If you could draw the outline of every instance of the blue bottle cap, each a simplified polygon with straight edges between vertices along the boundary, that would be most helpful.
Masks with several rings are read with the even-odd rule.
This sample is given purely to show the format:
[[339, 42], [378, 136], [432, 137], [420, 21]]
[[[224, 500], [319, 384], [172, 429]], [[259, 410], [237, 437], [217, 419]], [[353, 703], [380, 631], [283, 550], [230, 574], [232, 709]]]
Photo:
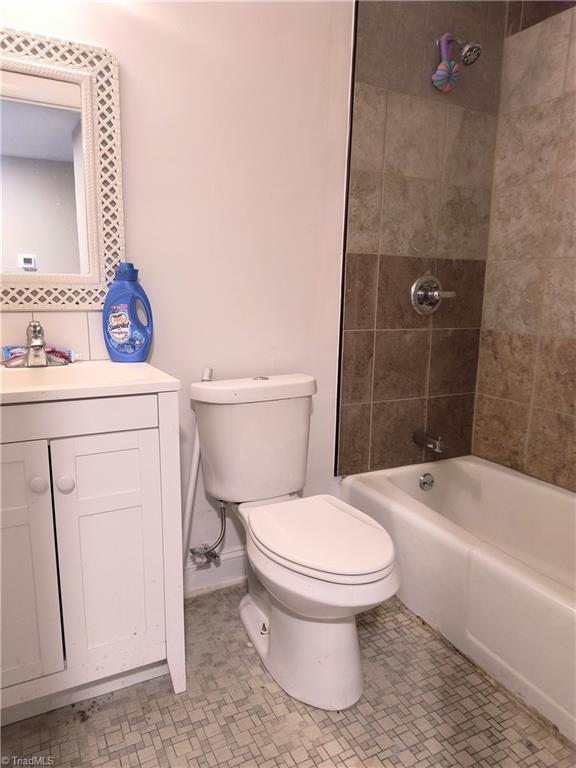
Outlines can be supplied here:
[[120, 262], [116, 268], [115, 276], [115, 280], [132, 281], [137, 281], [138, 277], [138, 270], [134, 268], [133, 263], [129, 262]]

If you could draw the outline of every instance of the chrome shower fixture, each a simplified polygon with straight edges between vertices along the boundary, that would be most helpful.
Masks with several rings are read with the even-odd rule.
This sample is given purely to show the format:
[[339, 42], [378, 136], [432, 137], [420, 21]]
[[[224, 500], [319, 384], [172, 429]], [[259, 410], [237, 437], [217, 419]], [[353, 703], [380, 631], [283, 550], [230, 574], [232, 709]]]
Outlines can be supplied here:
[[[456, 85], [461, 73], [461, 64], [470, 65], [476, 62], [481, 55], [482, 49], [480, 43], [457, 38], [450, 33], [443, 33], [436, 41], [440, 56], [440, 61], [431, 77], [433, 86], [443, 93], [449, 94]], [[453, 52], [454, 44], [458, 46], [460, 53], [460, 62], [453, 58]]]
[[475, 63], [480, 57], [482, 53], [482, 48], [481, 44], [475, 41], [469, 41], [460, 39], [456, 39], [456, 42], [460, 48], [460, 54], [461, 60], [464, 65], [470, 65]]

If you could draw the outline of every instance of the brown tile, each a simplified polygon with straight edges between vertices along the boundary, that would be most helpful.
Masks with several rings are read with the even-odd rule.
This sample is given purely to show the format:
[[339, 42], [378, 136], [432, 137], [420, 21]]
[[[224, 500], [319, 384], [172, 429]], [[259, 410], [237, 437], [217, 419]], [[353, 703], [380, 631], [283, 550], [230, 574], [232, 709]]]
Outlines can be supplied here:
[[378, 256], [370, 254], [347, 254], [345, 268], [344, 324], [345, 330], [356, 329], [374, 329], [378, 268]]
[[526, 31], [507, 40], [504, 53], [501, 88], [500, 113], [504, 114], [557, 98], [562, 94], [566, 67], [571, 21], [569, 14], [562, 14], [537, 25]]
[[445, 299], [438, 310], [432, 317], [433, 328], [478, 328], [481, 324], [484, 287], [485, 261], [446, 259], [437, 259], [436, 274], [444, 290], [457, 292], [453, 299]]
[[349, 474], [368, 471], [369, 466], [370, 418], [371, 408], [370, 404], [341, 405], [339, 416], [340, 420], [339, 427], [338, 458], [338, 474]]
[[380, 253], [392, 255], [434, 257], [436, 253], [440, 182], [405, 178], [398, 174], [386, 174], [384, 181], [384, 195], [381, 226]]
[[384, 165], [385, 172], [398, 174], [409, 177], [433, 180], [441, 180], [442, 170], [446, 115], [445, 105], [435, 103], [429, 99], [398, 93], [391, 92], [389, 98]]
[[477, 387], [477, 391], [483, 394], [529, 403], [531, 396], [535, 370], [536, 336], [497, 331], [483, 330], [481, 334]]
[[576, 338], [557, 338], [545, 336], [541, 338], [538, 359], [536, 383], [535, 405], [542, 407], [567, 413], [576, 414]]
[[383, 89], [363, 83], [357, 82], [354, 89], [353, 118], [351, 137], [351, 167], [355, 170], [363, 170], [381, 173], [383, 168], [384, 134], [385, 128], [387, 95]]
[[552, 207], [549, 230], [550, 254], [557, 258], [576, 258], [576, 175], [557, 179]]
[[423, 93], [434, 99], [446, 101], [447, 96], [434, 89], [431, 83], [431, 76], [439, 61], [435, 40], [446, 31], [450, 31], [462, 38], [481, 41], [483, 47], [483, 55], [478, 65], [464, 67], [457, 86], [449, 95], [450, 103], [464, 106], [472, 109], [495, 114], [498, 106], [498, 89], [501, 58], [505, 29], [505, 8], [503, 3], [485, 3], [472, 0], [457, 0], [445, 2], [430, 2], [423, 61]]
[[572, 34], [569, 47], [565, 86], [565, 92], [568, 93], [576, 91], [576, 14], [576, 10], [572, 10]]
[[412, 305], [410, 297], [411, 287], [415, 280], [427, 273], [433, 273], [435, 264], [434, 259], [411, 258], [380, 255], [380, 261], [379, 272], [376, 327], [382, 329], [423, 328], [429, 327], [430, 319], [417, 313]]
[[432, 342], [430, 364], [430, 377], [428, 391], [428, 395], [441, 395], [467, 393], [474, 392], [475, 387], [478, 356], [479, 330], [459, 330], [433, 330], [432, 335]]
[[426, 432], [442, 436], [445, 446], [444, 454], [436, 454], [426, 449], [426, 460], [432, 460], [448, 458], [469, 454], [471, 450], [474, 408], [474, 394], [434, 397], [428, 399]]
[[486, 4], [477, 0], [432, 0], [429, 4], [429, 31], [435, 40], [441, 32], [447, 29], [452, 29], [463, 37], [474, 38], [474, 32], [484, 26], [486, 17]]
[[451, 106], [448, 111], [444, 181], [450, 185], [471, 188], [491, 189], [492, 181], [497, 122], [494, 116]]
[[483, 66], [466, 67], [467, 71], [478, 69], [477, 73], [473, 72], [470, 78], [470, 90], [476, 89], [471, 98], [465, 105], [475, 109], [497, 115], [500, 96], [500, 83], [505, 42], [506, 38], [506, 2], [502, 0], [490, 0], [486, 4], [487, 10], [486, 29], [481, 40], [483, 50], [481, 63]]
[[475, 410], [475, 424], [473, 440], [473, 454], [489, 460], [522, 471], [524, 467], [524, 449], [528, 423], [529, 405], [522, 404], [477, 394]]
[[530, 184], [548, 177], [552, 175], [555, 167], [560, 130], [561, 104], [558, 99], [542, 104], [529, 107], [510, 114], [501, 116], [498, 123], [498, 133], [494, 171], [494, 185], [499, 186], [512, 186], [522, 184]]
[[438, 258], [455, 258], [475, 260], [485, 260], [487, 255], [490, 214], [491, 194], [490, 189], [472, 189], [461, 187], [445, 186], [443, 190], [439, 221]]
[[506, 330], [521, 333], [535, 333], [539, 325], [540, 312], [543, 300], [544, 270], [543, 262], [536, 260], [489, 260], [487, 265], [484, 296], [483, 327], [493, 330]]
[[377, 331], [375, 343], [374, 380], [372, 397], [375, 401], [423, 396], [426, 391], [426, 373], [428, 364], [430, 333], [424, 330]]
[[350, 177], [348, 200], [347, 251], [358, 253], [378, 253], [381, 200], [382, 192], [382, 175], [375, 172], [356, 170], [351, 170]]
[[541, 323], [541, 333], [554, 336], [576, 337], [576, 258], [552, 260], [544, 264], [544, 292]]
[[495, 191], [490, 220], [489, 259], [529, 259], [550, 255], [551, 251], [548, 228], [555, 180], [551, 177], [533, 184], [522, 184], [518, 186], [500, 188]]
[[575, 0], [523, 0], [522, 27], [523, 30], [541, 22], [556, 14], [561, 13], [575, 6], [576, 4]]
[[533, 414], [529, 436], [526, 469], [527, 473], [546, 481], [576, 492], [576, 418], [572, 416], [545, 410], [535, 409]]
[[506, 37], [507, 13], [508, 0], [489, 0], [487, 3], [487, 17], [486, 19], [487, 31], [504, 38]]
[[522, 0], [510, 0], [508, 3], [508, 8], [507, 27], [506, 31], [507, 35], [513, 35], [521, 30], [522, 4], [523, 6]]
[[371, 390], [374, 340], [374, 331], [345, 331], [343, 337], [341, 379], [341, 403], [346, 404], [358, 402], [369, 402]]
[[424, 428], [426, 399], [418, 399], [373, 403], [371, 433], [371, 451], [370, 470], [422, 462], [423, 458], [423, 449], [413, 442], [413, 433]]
[[392, 90], [401, 90], [407, 93], [420, 94], [420, 73], [418, 64], [420, 60], [426, 22], [427, 4], [387, 1], [386, 2], [360, 2], [358, 6], [358, 19], [356, 48], [355, 71], [357, 80]]
[[[574, 90], [564, 95], [561, 101], [562, 118], [561, 123], [561, 131], [559, 139], [557, 172], [559, 176], [570, 176], [576, 174], [576, 71], [573, 75], [575, 82]], [[573, 38], [573, 48], [576, 51], [576, 31]], [[573, 63], [570, 65], [576, 70], [576, 53], [575, 53]], [[573, 17], [576, 18], [576, 10]]]

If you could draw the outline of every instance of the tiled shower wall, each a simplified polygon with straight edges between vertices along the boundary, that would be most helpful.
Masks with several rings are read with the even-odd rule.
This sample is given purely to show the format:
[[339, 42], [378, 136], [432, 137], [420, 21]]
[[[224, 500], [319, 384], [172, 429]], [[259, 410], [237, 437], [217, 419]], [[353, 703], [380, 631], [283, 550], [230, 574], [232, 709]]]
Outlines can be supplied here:
[[576, 0], [511, 0], [508, 4], [507, 33], [509, 35], [519, 32], [541, 22], [554, 15], [576, 6]]
[[576, 8], [562, 13], [506, 39], [500, 115], [495, 158], [494, 189], [483, 318], [473, 453], [559, 485], [576, 490]]
[[[412, 442], [412, 434], [417, 428], [443, 434], [449, 456], [470, 453], [479, 334], [488, 232], [498, 96], [506, 11], [504, 2], [363, 2], [359, 3], [353, 115], [341, 370], [338, 472], [342, 474], [418, 462], [426, 458], [424, 451]], [[484, 44], [481, 62], [465, 70], [456, 89], [447, 97], [434, 89], [429, 79], [437, 63], [436, 37], [447, 31]], [[410, 304], [410, 288], [415, 279], [428, 271], [437, 274], [446, 290], [456, 290], [457, 298], [446, 301], [432, 319], [417, 315]]]

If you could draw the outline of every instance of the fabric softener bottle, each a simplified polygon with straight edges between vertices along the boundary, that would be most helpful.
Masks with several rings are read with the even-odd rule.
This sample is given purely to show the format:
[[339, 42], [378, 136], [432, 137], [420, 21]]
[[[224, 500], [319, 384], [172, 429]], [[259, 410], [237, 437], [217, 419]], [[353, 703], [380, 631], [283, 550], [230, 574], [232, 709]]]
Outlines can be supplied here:
[[103, 314], [103, 328], [105, 343], [111, 360], [119, 362], [143, 362], [147, 359], [152, 341], [153, 323], [151, 308], [147, 295], [138, 282], [138, 271], [131, 262], [122, 262], [116, 267], [115, 279], [110, 288], [105, 300]]

